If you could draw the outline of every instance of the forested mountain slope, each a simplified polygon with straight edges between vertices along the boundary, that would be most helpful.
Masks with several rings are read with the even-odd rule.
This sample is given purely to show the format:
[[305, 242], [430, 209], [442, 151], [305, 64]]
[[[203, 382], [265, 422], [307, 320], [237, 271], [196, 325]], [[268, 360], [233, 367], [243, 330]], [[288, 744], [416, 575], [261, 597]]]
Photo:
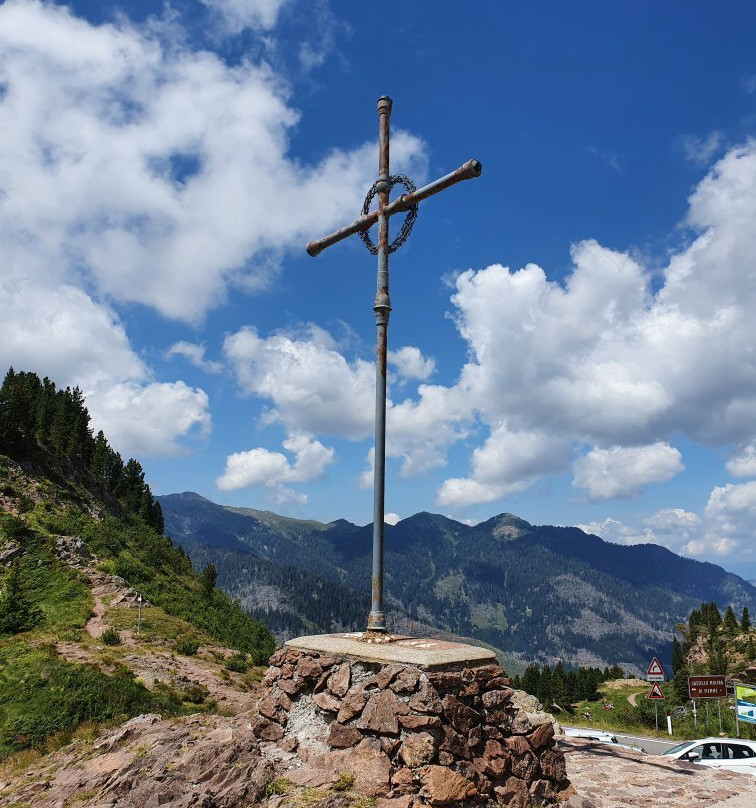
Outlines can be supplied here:
[[[235, 672], [266, 661], [276, 644], [265, 624], [253, 619], [217, 587], [213, 568], [197, 573], [186, 556], [162, 534], [163, 518], [137, 460], [123, 461], [102, 433], [92, 436], [88, 414], [79, 390], [58, 390], [50, 380], [10, 370], [0, 387], [0, 759], [25, 748], [46, 749], [48, 744], [62, 742], [81, 725], [114, 720], [150, 711], [168, 715], [217, 709], [221, 691], [177, 673], [190, 669], [201, 672], [208, 683], [222, 673], [233, 684], [226, 662], [230, 658]], [[143, 599], [143, 609], [137, 615], [137, 590]], [[207, 659], [196, 655], [201, 647]]]
[[[756, 589], [747, 582], [717, 566], [680, 557], [657, 545], [618, 546], [574, 528], [537, 527], [506, 513], [471, 527], [439, 515], [420, 513], [385, 528], [385, 583], [388, 620], [393, 610], [434, 627], [477, 638], [527, 661], [579, 663], [601, 666], [616, 664], [638, 672], [654, 654], [669, 658], [673, 626], [704, 600], [755, 608]], [[321, 626], [329, 603], [316, 600], [320, 618], [312, 620], [306, 597], [293, 602], [285, 585], [294, 573], [281, 573], [281, 583], [274, 582], [274, 566], [296, 569], [355, 591], [355, 598], [368, 599], [371, 569], [372, 526], [357, 526], [342, 520], [327, 524], [283, 518], [269, 512], [225, 508], [189, 492], [160, 497], [167, 533], [194, 558], [215, 560], [226, 590], [240, 593], [262, 587], [268, 597], [253, 604], [257, 615], [269, 614], [273, 625], [284, 611]], [[329, 610], [336, 622], [350, 623], [350, 611]]]

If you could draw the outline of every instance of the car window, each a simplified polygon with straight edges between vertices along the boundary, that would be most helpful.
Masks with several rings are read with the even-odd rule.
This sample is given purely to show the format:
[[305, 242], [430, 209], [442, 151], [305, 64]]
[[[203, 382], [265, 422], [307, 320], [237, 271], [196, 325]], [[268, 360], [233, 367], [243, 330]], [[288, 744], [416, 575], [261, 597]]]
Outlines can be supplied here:
[[725, 747], [724, 755], [729, 759], [748, 759], [756, 757], [756, 753], [749, 747], [745, 745], [732, 743], [727, 743]]
[[714, 742], [709, 742], [693, 747], [684, 757], [689, 757], [692, 755], [697, 755], [700, 760], [713, 760], [720, 759], [722, 756], [721, 744]]
[[701, 756], [701, 760], [711, 760], [720, 759], [722, 756], [722, 745], [718, 743], [714, 743], [710, 742], [710, 743], [703, 744], [703, 752]]
[[686, 750], [690, 746], [690, 742], [686, 741], [671, 748], [662, 753], [663, 754], [669, 756], [675, 755]]

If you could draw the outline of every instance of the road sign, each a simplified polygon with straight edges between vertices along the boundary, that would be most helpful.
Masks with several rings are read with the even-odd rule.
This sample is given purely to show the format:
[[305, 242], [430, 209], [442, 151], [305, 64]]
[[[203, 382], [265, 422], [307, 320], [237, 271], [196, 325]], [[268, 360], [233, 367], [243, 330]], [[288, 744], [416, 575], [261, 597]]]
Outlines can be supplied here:
[[736, 716], [737, 720], [756, 724], [756, 689], [746, 686], [739, 685], [735, 687], [736, 697]]
[[654, 700], [664, 699], [665, 697], [658, 683], [654, 682], [651, 689], [646, 698]]
[[656, 682], [661, 682], [665, 681], [665, 676], [664, 671], [657, 658], [654, 656], [647, 670], [646, 677], [647, 681]]
[[724, 675], [709, 675], [705, 676], [688, 676], [688, 690], [690, 699], [723, 698], [727, 697], [726, 680]]

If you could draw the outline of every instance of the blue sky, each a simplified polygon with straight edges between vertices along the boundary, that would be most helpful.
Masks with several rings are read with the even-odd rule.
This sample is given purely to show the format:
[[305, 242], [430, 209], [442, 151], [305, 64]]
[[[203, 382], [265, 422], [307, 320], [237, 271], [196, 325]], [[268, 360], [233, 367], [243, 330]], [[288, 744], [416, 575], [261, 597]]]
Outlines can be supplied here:
[[156, 494], [193, 490], [215, 501], [328, 521], [342, 516], [362, 525], [372, 519], [371, 475], [375, 262], [356, 237], [310, 259], [303, 245], [354, 219], [377, 172], [377, 97], [392, 96], [392, 173], [407, 173], [418, 186], [476, 157], [484, 174], [423, 203], [410, 241], [392, 257], [386, 511], [396, 520], [424, 509], [474, 523], [506, 510], [536, 524], [579, 525], [615, 542], [653, 541], [756, 580], [756, 335], [751, 314], [756, 306], [756, 5], [735, 1], [724, 10], [706, 2], [383, 3], [223, 0], [169, 4], [6, 0], [0, 8], [0, 361], [84, 389], [93, 420], [123, 455], [139, 457]]

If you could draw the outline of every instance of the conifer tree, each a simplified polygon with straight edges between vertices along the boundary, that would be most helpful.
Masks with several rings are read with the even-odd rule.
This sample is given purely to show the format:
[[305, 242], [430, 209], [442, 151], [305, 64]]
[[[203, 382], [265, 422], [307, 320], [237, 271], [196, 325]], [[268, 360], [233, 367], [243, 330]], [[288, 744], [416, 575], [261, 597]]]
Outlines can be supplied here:
[[21, 567], [19, 559], [15, 559], [11, 566], [9, 574], [0, 596], [0, 633], [15, 634], [29, 630], [35, 626], [42, 618], [41, 612], [31, 601], [24, 587], [21, 575]]
[[721, 614], [716, 603], [712, 601], [708, 605], [708, 609], [707, 622], [710, 628], [712, 627], [717, 628], [721, 624], [722, 620]]
[[682, 646], [675, 636], [673, 638], [671, 660], [672, 669], [674, 675], [679, 670], [685, 666], [685, 657]]
[[672, 681], [672, 687], [676, 701], [679, 705], [684, 703], [689, 699], [688, 682], [689, 671], [686, 665], [682, 665], [675, 671]]
[[537, 697], [547, 710], [554, 701], [553, 686], [553, 678], [551, 670], [548, 665], [544, 665], [541, 670], [541, 673], [538, 690]]
[[211, 561], [202, 571], [201, 576], [203, 596], [206, 601], [211, 601], [217, 578], [217, 571], [215, 565]]
[[734, 636], [738, 634], [739, 630], [739, 625], [731, 605], [728, 605], [723, 620], [723, 631], [728, 636]]
[[538, 666], [534, 664], [528, 665], [523, 674], [521, 682], [521, 686], [524, 691], [534, 696], [537, 696], [540, 682], [540, 670]]
[[561, 660], [556, 665], [552, 677], [552, 701], [562, 707], [565, 707], [568, 703], [566, 675]]
[[751, 627], [751, 623], [749, 613], [747, 606], [743, 608], [740, 626], [742, 632], [746, 632], [750, 631]]

